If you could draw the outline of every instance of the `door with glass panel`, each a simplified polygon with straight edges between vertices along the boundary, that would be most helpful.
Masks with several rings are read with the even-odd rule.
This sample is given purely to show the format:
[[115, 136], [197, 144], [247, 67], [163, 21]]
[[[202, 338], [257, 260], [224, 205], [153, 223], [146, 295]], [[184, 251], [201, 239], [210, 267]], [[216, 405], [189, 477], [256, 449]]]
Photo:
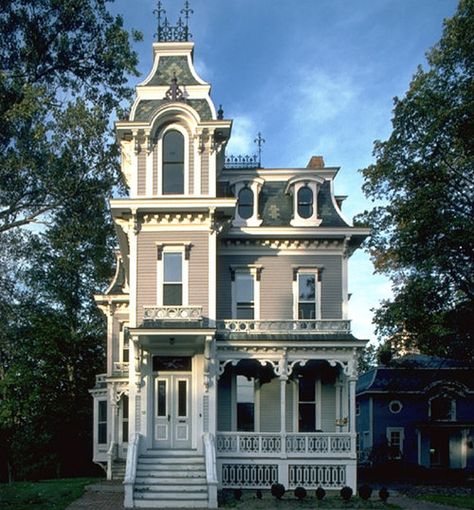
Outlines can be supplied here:
[[182, 449], [191, 447], [192, 424], [191, 415], [191, 375], [184, 373], [163, 374], [155, 376], [155, 414], [154, 437], [154, 447], [159, 448], [163, 448]]

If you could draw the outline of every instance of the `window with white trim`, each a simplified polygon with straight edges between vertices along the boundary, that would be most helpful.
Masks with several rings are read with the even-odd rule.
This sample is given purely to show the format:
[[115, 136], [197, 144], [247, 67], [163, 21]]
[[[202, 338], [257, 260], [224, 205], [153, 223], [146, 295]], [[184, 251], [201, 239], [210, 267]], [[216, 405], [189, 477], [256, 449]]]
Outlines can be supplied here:
[[120, 333], [120, 361], [123, 363], [128, 363], [129, 361], [129, 336], [126, 329], [122, 323]]
[[402, 457], [403, 453], [404, 431], [404, 427], [387, 427], [386, 431], [387, 443], [391, 450], [390, 458], [394, 459], [399, 459]]
[[444, 396], [438, 396], [429, 400], [429, 413], [430, 419], [435, 420], [442, 420], [451, 421], [456, 419], [456, 401], [450, 397]]
[[97, 401], [97, 444], [107, 444], [107, 400], [103, 399]]
[[293, 289], [294, 301], [294, 318], [300, 320], [311, 320], [320, 319], [320, 283], [321, 271], [313, 268], [294, 268], [294, 275]]
[[323, 179], [318, 177], [309, 176], [307, 177], [297, 177], [290, 180], [287, 185], [286, 192], [291, 194], [293, 198], [293, 217], [290, 222], [291, 225], [296, 227], [313, 226], [318, 226], [322, 220], [317, 217], [317, 195], [319, 187], [324, 181]]
[[231, 268], [232, 276], [232, 317], [236, 319], [250, 320], [259, 318], [259, 285], [261, 268], [254, 266], [245, 267]]
[[128, 443], [129, 437], [129, 398], [127, 395], [123, 395], [121, 401], [121, 418], [122, 428], [121, 432], [122, 436], [122, 443]]
[[402, 409], [403, 405], [402, 404], [399, 400], [394, 400], [389, 403], [389, 408], [390, 412], [394, 414], [398, 414]]
[[321, 381], [308, 377], [298, 377], [298, 432], [312, 432], [321, 431], [321, 411], [320, 406], [321, 396]]
[[183, 134], [174, 129], [171, 129], [163, 135], [162, 154], [162, 194], [184, 194], [184, 174], [185, 158], [184, 154], [185, 140]]
[[240, 178], [237, 180], [231, 180], [230, 185], [234, 190], [234, 194], [237, 199], [237, 201], [233, 223], [234, 226], [245, 226], [252, 227], [261, 225], [262, 220], [259, 216], [258, 209], [258, 204], [259, 194], [264, 182], [264, 180], [260, 178], [254, 178], [251, 180], [243, 180]]
[[188, 265], [191, 243], [183, 243], [166, 245], [160, 244], [157, 245], [158, 257], [158, 293], [157, 300], [159, 306], [188, 306]]

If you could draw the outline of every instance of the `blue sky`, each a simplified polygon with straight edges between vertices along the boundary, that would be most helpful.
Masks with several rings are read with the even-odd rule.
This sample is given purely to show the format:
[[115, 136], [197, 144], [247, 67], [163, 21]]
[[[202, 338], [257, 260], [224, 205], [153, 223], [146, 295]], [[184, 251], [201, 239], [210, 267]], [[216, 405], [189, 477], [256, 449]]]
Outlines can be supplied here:
[[[362, 180], [358, 170], [372, 163], [373, 140], [387, 138], [390, 133], [393, 97], [404, 95], [418, 64], [425, 64], [425, 53], [441, 36], [443, 19], [452, 16], [458, 6], [456, 0], [190, 0], [193, 14], [189, 23], [195, 45], [195, 65], [201, 77], [212, 85], [212, 96], [216, 106], [222, 103], [226, 118], [234, 118], [233, 135], [227, 153], [241, 154], [255, 152], [253, 141], [257, 132], [261, 131], [266, 141], [261, 161], [265, 167], [305, 167], [311, 155], [323, 155], [327, 165], [342, 167], [335, 182], [336, 193], [348, 195], [343, 211], [348, 219], [371, 206], [361, 192]], [[349, 270], [350, 312], [354, 335], [375, 341], [371, 309], [378, 306], [379, 301], [390, 296], [390, 283], [383, 276], [375, 275], [367, 253], [360, 251], [351, 258]], [[155, 0], [116, 0], [110, 10], [123, 16], [126, 27], [141, 30], [144, 41], [134, 45], [140, 59], [139, 69], [144, 78], [151, 68], [152, 53], [151, 46], [156, 31]], [[170, 21], [173, 25], [185, 0], [163, 0]]]

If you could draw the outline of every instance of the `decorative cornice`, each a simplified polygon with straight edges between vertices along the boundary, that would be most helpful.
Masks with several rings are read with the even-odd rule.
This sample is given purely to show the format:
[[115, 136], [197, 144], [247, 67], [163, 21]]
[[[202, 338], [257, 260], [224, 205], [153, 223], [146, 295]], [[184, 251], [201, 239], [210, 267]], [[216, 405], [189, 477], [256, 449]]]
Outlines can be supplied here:
[[258, 249], [265, 248], [283, 250], [299, 250], [303, 251], [324, 249], [331, 250], [337, 249], [339, 250], [344, 248], [344, 241], [340, 239], [328, 240], [291, 239], [244, 239], [227, 238], [221, 242], [221, 248], [241, 248]]

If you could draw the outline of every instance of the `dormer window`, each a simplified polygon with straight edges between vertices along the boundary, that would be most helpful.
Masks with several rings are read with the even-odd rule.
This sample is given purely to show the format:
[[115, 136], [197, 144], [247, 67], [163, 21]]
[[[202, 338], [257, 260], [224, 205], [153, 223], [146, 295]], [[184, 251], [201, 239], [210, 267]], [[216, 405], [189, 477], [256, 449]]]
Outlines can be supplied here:
[[184, 143], [184, 137], [178, 130], [171, 130], [166, 132], [163, 138], [162, 180], [162, 194], [184, 194], [184, 168], [185, 164]]
[[297, 199], [297, 204], [298, 214], [301, 218], [306, 219], [310, 218], [313, 214], [314, 208], [313, 204], [314, 200], [313, 196], [313, 192], [309, 186], [306, 184], [298, 190]]
[[296, 227], [315, 226], [319, 226], [322, 220], [317, 217], [317, 195], [319, 187], [324, 181], [322, 178], [309, 176], [305, 178], [301, 177], [296, 177], [290, 180], [287, 185], [286, 192], [292, 195], [293, 199], [293, 217], [290, 222], [291, 225]]
[[260, 190], [264, 182], [264, 180], [260, 178], [254, 178], [248, 181], [241, 178], [230, 181], [230, 186], [234, 188], [234, 193], [237, 199], [237, 203], [235, 215], [233, 222], [233, 226], [244, 226], [251, 227], [260, 226], [262, 222], [258, 214], [258, 199]]
[[241, 189], [238, 195], [238, 214], [242, 219], [247, 220], [252, 217], [253, 213], [254, 205], [254, 195], [252, 190], [247, 185]]

